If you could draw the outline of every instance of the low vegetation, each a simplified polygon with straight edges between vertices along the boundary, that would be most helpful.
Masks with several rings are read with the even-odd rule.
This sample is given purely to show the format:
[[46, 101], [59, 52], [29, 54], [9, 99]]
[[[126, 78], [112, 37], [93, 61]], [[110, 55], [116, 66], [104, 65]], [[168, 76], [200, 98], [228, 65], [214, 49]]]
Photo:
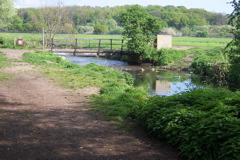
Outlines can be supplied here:
[[[0, 52], [0, 69], [4, 68], [10, 65], [10, 60], [7, 59], [4, 53]], [[10, 74], [4, 73], [0, 71], [0, 81], [7, 79], [11, 78], [10, 77]]]
[[168, 64], [176, 61], [182, 59], [191, 53], [191, 51], [189, 50], [185, 50], [169, 49], [162, 49], [156, 52], [158, 53], [152, 57], [153, 61], [162, 66], [163, 65], [168, 65]]
[[61, 59], [61, 58], [50, 53], [28, 53], [24, 54], [24, 58], [27, 62], [41, 66], [43, 72], [59, 83], [66, 87], [77, 89], [78, 87], [95, 86], [101, 87], [100, 94], [92, 96], [92, 103], [94, 107], [105, 115], [107, 119], [114, 120], [119, 120], [130, 119], [144, 127], [153, 135], [168, 142], [180, 150], [180, 155], [189, 159], [226, 160], [239, 159], [240, 155], [240, 139], [239, 135], [240, 115], [240, 110], [239, 106], [240, 102], [239, 93], [235, 93], [224, 89], [204, 89], [196, 90], [168, 97], [154, 97], [149, 95], [144, 87], [133, 88], [133, 80], [130, 75], [122, 72], [93, 64], [91, 64], [81, 67]]
[[204, 89], [202, 90], [197, 90], [169, 97], [151, 97], [143, 107], [135, 107], [135, 117], [141, 125], [145, 126], [150, 133], [161, 139], [167, 140], [171, 144], [179, 149], [181, 155], [190, 159], [199, 160], [197, 159], [216, 160], [231, 160], [240, 158], [240, 137], [238, 133], [240, 130], [239, 126], [240, 122], [239, 93], [235, 93], [221, 89]]
[[194, 49], [194, 59], [190, 67], [190, 70], [194, 73], [206, 78], [208, 82], [210, 82], [217, 86], [222, 86], [227, 84], [227, 80], [229, 71], [229, 65], [228, 56], [224, 53], [224, 49], [222, 48], [212, 48], [210, 49]]
[[45, 74], [55, 81], [62, 85], [62, 86], [74, 89], [81, 88], [89, 86], [94, 86], [101, 87], [107, 84], [114, 83], [123, 84], [127, 83], [128, 84], [133, 84], [133, 80], [130, 74], [126, 73], [122, 73], [121, 71], [108, 68], [101, 66], [99, 66], [93, 63], [89, 64], [85, 66], [79, 66], [77, 65], [64, 60], [60, 57], [52, 54], [53, 53], [47, 52], [39, 52], [35, 53], [25, 53], [23, 57], [23, 59], [29, 63], [41, 66], [43, 73]]

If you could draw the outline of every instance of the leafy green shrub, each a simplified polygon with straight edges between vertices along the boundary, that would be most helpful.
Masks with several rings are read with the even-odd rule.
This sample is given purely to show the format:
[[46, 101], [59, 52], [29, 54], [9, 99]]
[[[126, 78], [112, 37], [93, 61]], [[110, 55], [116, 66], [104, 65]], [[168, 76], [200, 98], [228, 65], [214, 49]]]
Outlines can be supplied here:
[[215, 160], [221, 160], [240, 159], [240, 138], [239, 134], [240, 128], [239, 129], [240, 121], [240, 109], [239, 104], [240, 100], [239, 95], [222, 89], [217, 89], [215, 90], [209, 89], [197, 90], [180, 95], [176, 95], [171, 97], [152, 97], [146, 106], [137, 109], [136, 116], [140, 123], [146, 127], [149, 131], [151, 133], [162, 139], [166, 139], [171, 144], [179, 148], [181, 155], [190, 159]]
[[207, 37], [208, 33], [209, 32], [197, 32], [195, 36], [196, 37]]
[[227, 57], [225, 57], [223, 52], [222, 48], [214, 48], [210, 49], [199, 49], [195, 50], [195, 57], [194, 61], [190, 67], [193, 72], [194, 73], [203, 76], [207, 76], [209, 80], [208, 81], [221, 86], [221, 85], [225, 85], [227, 83], [227, 79], [229, 67]]

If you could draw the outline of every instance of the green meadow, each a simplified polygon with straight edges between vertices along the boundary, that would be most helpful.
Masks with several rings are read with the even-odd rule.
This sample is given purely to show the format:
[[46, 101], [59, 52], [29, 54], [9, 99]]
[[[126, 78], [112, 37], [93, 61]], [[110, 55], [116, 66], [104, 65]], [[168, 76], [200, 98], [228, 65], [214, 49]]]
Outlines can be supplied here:
[[[225, 47], [227, 43], [228, 43], [232, 40], [228, 38], [208, 38], [188, 37], [173, 37], [173, 46], [187, 46], [201, 48], [223, 47]], [[14, 39], [17, 40], [17, 38], [23, 38], [24, 42], [24, 48], [41, 48], [42, 38], [42, 34], [38, 33], [0, 33], [0, 43], [2, 39], [3, 40], [5, 44], [0, 44], [5, 48], [13, 48], [14, 46]], [[54, 37], [57, 38], [68, 38], [89, 39], [122, 39], [124, 38], [120, 35], [100, 35], [80, 34], [58, 34]]]
[[223, 48], [233, 39], [227, 38], [208, 38], [192, 37], [173, 37], [173, 46], [182, 46], [199, 47], [207, 48], [218, 47], [223, 47]]

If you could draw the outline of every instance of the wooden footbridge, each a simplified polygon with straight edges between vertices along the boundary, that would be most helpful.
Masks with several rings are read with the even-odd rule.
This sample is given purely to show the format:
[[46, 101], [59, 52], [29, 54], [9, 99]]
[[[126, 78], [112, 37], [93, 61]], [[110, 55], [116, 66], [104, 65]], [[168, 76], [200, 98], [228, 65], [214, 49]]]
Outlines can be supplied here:
[[125, 44], [128, 41], [124, 39], [88, 39], [60, 38], [51, 38], [51, 51], [54, 52], [69, 53], [73, 53], [74, 56], [103, 56], [122, 55], [126, 55]]

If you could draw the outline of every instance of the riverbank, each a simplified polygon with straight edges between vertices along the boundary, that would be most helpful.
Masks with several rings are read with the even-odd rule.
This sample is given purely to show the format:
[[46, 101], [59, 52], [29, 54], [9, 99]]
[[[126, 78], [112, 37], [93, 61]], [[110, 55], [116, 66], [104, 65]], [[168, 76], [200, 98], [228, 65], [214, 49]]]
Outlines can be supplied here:
[[60, 87], [55, 83], [44, 76], [40, 71], [39, 67], [26, 63], [20, 58], [24, 52], [30, 52], [27, 50], [4, 50], [0, 49], [0, 51], [4, 52], [8, 58], [13, 60], [12, 66], [1, 69], [1, 72], [9, 73], [13, 76], [11, 79], [0, 82], [0, 124], [1, 128], [0, 135], [0, 159], [69, 159], [155, 159], [178, 160], [177, 152], [170, 148], [163, 143], [157, 140], [148, 137], [144, 134], [135, 130], [125, 130], [120, 127], [114, 122], [106, 121], [101, 114], [93, 111], [88, 99], [89, 95], [94, 94], [99, 92], [99, 88], [93, 87], [73, 90]]

